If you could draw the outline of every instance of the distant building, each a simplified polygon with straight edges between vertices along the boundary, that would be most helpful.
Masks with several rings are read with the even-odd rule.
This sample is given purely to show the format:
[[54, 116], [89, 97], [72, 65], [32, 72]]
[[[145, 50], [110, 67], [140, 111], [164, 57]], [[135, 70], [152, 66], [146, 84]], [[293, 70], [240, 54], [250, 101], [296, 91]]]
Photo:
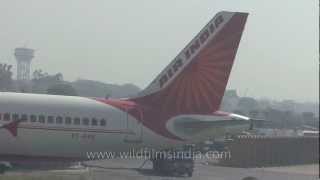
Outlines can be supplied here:
[[237, 94], [236, 90], [230, 89], [232, 90], [226, 90], [226, 91], [223, 98], [221, 106], [221, 110], [223, 110], [229, 112], [234, 112], [237, 107], [238, 103], [240, 97]]

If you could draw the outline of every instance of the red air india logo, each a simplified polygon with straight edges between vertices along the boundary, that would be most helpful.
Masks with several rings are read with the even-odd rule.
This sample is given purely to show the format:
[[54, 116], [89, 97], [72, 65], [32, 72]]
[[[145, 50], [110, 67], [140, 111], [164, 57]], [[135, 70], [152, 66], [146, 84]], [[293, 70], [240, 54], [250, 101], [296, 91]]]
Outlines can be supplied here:
[[224, 20], [222, 15], [220, 15], [203, 30], [199, 36], [197, 36], [195, 40], [186, 48], [185, 49], [183, 53], [184, 57], [183, 58], [180, 54], [168, 69], [165, 74], [163, 74], [159, 80], [160, 87], [162, 87], [180, 70], [184, 65], [186, 61], [190, 60], [191, 57], [198, 52], [203, 45], [207, 42], [211, 34], [213, 34], [216, 30], [223, 22]]

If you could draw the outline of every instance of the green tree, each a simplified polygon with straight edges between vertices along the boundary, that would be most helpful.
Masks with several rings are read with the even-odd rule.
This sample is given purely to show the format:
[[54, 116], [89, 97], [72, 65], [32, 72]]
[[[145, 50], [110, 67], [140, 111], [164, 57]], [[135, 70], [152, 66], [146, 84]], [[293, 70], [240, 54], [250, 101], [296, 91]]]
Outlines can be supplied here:
[[11, 89], [12, 81], [12, 74], [11, 70], [12, 66], [10, 65], [4, 64], [0, 64], [0, 90], [9, 90]]
[[58, 83], [60, 84], [56, 84], [51, 86], [47, 89], [47, 94], [57, 95], [74, 96], [78, 96], [78, 94], [74, 88], [69, 84], [65, 83]]

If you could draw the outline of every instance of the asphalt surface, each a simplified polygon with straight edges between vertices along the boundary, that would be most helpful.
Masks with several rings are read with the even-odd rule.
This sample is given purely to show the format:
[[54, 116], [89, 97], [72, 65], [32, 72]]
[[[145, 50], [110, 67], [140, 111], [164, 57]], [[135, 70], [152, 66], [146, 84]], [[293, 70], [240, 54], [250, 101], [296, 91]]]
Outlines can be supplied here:
[[139, 167], [143, 164], [143, 160], [125, 160], [115, 159], [105, 161], [91, 162], [87, 163], [89, 167], [83, 168], [64, 170], [47, 170], [49, 171], [41, 170], [31, 170], [9, 171], [4, 175], [0, 176], [0, 180], [16, 180], [14, 179], [40, 180], [44, 179], [49, 180], [62, 180], [66, 179], [71, 180], [75, 179], [86, 180], [106, 180], [104, 179], [113, 180], [172, 180], [179, 179], [202, 180], [242, 180], [244, 177], [251, 176], [255, 177], [259, 180], [318, 180], [318, 173], [319, 165], [303, 165], [287, 167], [259, 168], [250, 168], [246, 169], [242, 168], [238, 168], [222, 167], [210, 165], [204, 162], [197, 161], [195, 165], [195, 169], [193, 177], [172, 177], [155, 174], [151, 169], [152, 165], [149, 161], [141, 168]]

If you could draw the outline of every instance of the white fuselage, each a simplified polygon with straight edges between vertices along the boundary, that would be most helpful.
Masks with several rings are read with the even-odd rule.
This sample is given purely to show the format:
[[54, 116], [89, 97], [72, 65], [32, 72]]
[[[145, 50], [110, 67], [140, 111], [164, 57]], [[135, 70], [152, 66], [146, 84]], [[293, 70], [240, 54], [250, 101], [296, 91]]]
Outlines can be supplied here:
[[1, 117], [0, 124], [5, 124], [15, 120], [13, 117], [17, 115], [25, 120], [18, 124], [18, 133], [16, 137], [8, 131], [4, 129], [0, 129], [0, 155], [20, 155], [34, 157], [34, 156], [47, 157], [84, 157], [87, 152], [104, 152], [108, 151], [113, 152], [126, 151], [132, 148], [146, 147], [153, 148], [159, 148], [167, 146], [177, 145], [178, 141], [170, 140], [154, 133], [145, 127], [134, 118], [123, 111], [111, 106], [89, 98], [79, 97], [60, 96], [11, 93], [0, 93], [0, 109]]
[[[30, 159], [39, 158], [54, 160], [58, 159], [86, 159], [89, 152], [108, 152], [112, 153], [127, 152], [131, 149], [146, 148], [154, 150], [179, 146], [189, 142], [181, 140], [171, 139], [156, 133], [125, 111], [110, 105], [91, 98], [66, 96], [44, 95], [0, 92], [0, 125], [5, 125], [11, 122], [20, 121], [17, 128], [17, 134], [16, 136], [4, 128], [0, 128], [0, 161], [4, 159], [6, 160], [26, 158]], [[168, 130], [176, 135], [185, 139], [201, 141], [210, 136], [222, 136], [228, 132], [240, 132], [248, 127], [248, 123], [241, 121], [228, 121], [228, 119], [238, 117], [232, 113], [230, 116], [211, 116], [209, 121], [202, 116], [192, 115], [183, 115], [174, 117], [168, 121], [165, 125]], [[206, 124], [200, 134], [198, 130], [194, 132], [189, 130], [185, 131], [184, 123], [190, 123], [197, 122], [202, 119], [202, 123], [213, 122], [212, 128], [207, 128]], [[224, 125], [218, 124], [223, 121], [228, 123]], [[214, 120], [218, 123], [215, 128]], [[178, 122], [182, 120], [182, 124]]]

